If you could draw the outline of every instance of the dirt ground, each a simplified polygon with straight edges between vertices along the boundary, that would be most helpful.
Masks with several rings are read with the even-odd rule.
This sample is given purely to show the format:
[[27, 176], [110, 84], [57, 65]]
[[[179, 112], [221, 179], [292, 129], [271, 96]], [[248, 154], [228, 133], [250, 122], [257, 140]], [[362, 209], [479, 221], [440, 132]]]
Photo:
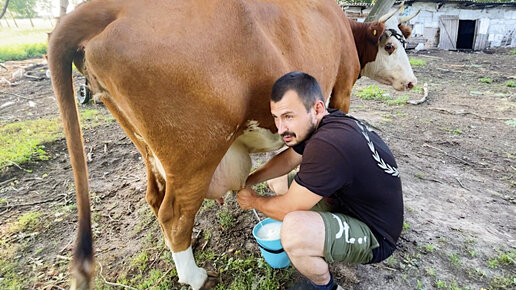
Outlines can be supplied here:
[[[501, 49], [483, 52], [420, 51], [409, 56], [427, 61], [427, 65], [413, 67], [419, 84], [428, 83], [428, 101], [418, 105], [390, 105], [383, 101], [352, 98], [350, 114], [368, 122], [388, 144], [396, 157], [402, 179], [405, 207], [405, 226], [395, 255], [380, 264], [351, 266], [336, 263], [331, 267], [337, 281], [347, 289], [501, 289], [516, 288], [516, 127], [510, 123], [516, 121], [516, 88], [504, 85], [507, 80], [516, 80], [516, 57], [508, 50]], [[84, 132], [85, 145], [90, 158], [89, 171], [96, 256], [100, 265], [97, 270], [97, 288], [117, 288], [106, 282], [130, 285], [136, 276], [146, 277], [154, 268], [171, 277], [169, 288], [180, 289], [169, 253], [165, 248], [157, 223], [145, 201], [145, 169], [139, 154], [117, 123], [107, 122]], [[76, 214], [72, 175], [65, 143], [62, 139], [45, 145], [50, 160], [10, 166], [0, 172], [0, 234], [0, 257], [9, 257], [18, 264], [13, 270], [20, 281], [21, 288], [35, 288], [58, 289], [69, 285], [68, 267], [76, 226]], [[206, 202], [197, 216], [194, 235], [196, 257], [206, 269], [219, 273], [219, 290], [240, 278], [237, 273], [223, 268], [220, 256], [259, 256], [259, 251], [250, 233], [255, 220], [251, 212], [239, 210], [233, 195], [227, 195], [224, 207]], [[49, 79], [36, 80], [25, 78], [15, 87], [0, 87], [0, 125], [21, 120], [58, 117], [58, 110]], [[0, 68], [0, 77], [8, 77], [21, 66], [36, 75], [42, 74], [47, 67], [40, 59], [20, 62], [6, 62], [7, 71]], [[9, 230], [19, 217], [29, 212], [41, 212], [39, 225], [31, 232]], [[293, 268], [275, 271], [282, 288], [290, 286], [300, 275]], [[399, 92], [379, 85], [394, 98], [407, 95], [413, 100], [421, 98], [420, 92]], [[136, 257], [145, 249], [147, 263], [138, 269]], [[375, 83], [362, 77], [355, 86], [355, 91]], [[253, 155], [254, 164], [263, 164], [267, 155]], [[95, 109], [108, 114], [103, 106], [91, 104], [80, 108]], [[198, 253], [213, 253], [219, 259], [207, 258]], [[482, 77], [491, 77], [492, 83], [480, 82]], [[76, 85], [84, 82], [78, 74], [75, 78]], [[234, 223], [223, 223], [226, 214]], [[281, 278], [286, 271], [293, 274]]]

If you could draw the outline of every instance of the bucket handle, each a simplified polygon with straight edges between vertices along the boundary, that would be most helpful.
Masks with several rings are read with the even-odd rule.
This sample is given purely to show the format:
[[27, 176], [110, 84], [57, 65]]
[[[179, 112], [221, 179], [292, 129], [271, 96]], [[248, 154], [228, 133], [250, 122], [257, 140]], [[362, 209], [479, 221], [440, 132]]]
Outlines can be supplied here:
[[279, 254], [285, 251], [284, 250], [283, 248], [282, 248], [278, 250], [271, 250], [264, 247], [258, 243], [257, 243], [259, 247], [268, 252], [274, 254]]

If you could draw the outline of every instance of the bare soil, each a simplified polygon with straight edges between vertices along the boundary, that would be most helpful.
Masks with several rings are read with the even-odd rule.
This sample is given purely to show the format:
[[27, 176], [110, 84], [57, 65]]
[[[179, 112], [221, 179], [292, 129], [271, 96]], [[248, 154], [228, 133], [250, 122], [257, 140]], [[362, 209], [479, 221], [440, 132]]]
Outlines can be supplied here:
[[[499, 49], [483, 52], [420, 51], [409, 56], [425, 60], [428, 65], [413, 67], [419, 84], [428, 83], [428, 100], [420, 105], [390, 105], [383, 101], [352, 98], [350, 114], [368, 122], [390, 146], [397, 160], [403, 184], [405, 208], [405, 228], [398, 244], [399, 248], [391, 258], [379, 264], [351, 266], [337, 263], [331, 267], [339, 284], [350, 289], [377, 289], [486, 288], [497, 289], [516, 288], [516, 189], [516, 128], [507, 121], [516, 119], [516, 88], [505, 86], [507, 80], [516, 80], [516, 57], [509, 50]], [[157, 223], [145, 201], [145, 169], [139, 153], [116, 123], [106, 123], [84, 132], [85, 145], [90, 158], [89, 171], [96, 256], [103, 270], [97, 269], [97, 288], [109, 288], [107, 281], [131, 285], [131, 279], [157, 268], [167, 275], [174, 275], [171, 257], [163, 242]], [[0, 171], [0, 210], [1, 256], [13, 251], [12, 258], [19, 262], [16, 272], [24, 288], [66, 288], [69, 282], [68, 265], [76, 228], [76, 215], [72, 173], [64, 139], [44, 145], [51, 160], [10, 166]], [[210, 252], [216, 255], [259, 256], [259, 251], [250, 233], [255, 220], [251, 212], [240, 210], [230, 193], [223, 206], [207, 202], [197, 215], [194, 236], [195, 254]], [[36, 80], [25, 78], [15, 87], [0, 87], [0, 125], [21, 120], [58, 117], [58, 110], [49, 79]], [[7, 77], [19, 67], [24, 67], [34, 75], [47, 69], [40, 59], [6, 63], [7, 71], [0, 68], [0, 77]], [[223, 269], [218, 260], [198, 258], [201, 265], [211, 271], [219, 273], [219, 285], [227, 285], [240, 277]], [[23, 214], [40, 211], [39, 224], [33, 231], [12, 231], [11, 227]], [[384, 86], [379, 86], [395, 97], [407, 95], [413, 100], [422, 96], [416, 92], [396, 92]], [[134, 257], [144, 250], [148, 255], [145, 267], [137, 268]], [[291, 285], [301, 276], [294, 269], [289, 279], [282, 279], [280, 289]], [[221, 211], [229, 212], [235, 223], [231, 226], [221, 223]], [[355, 86], [356, 90], [375, 83], [362, 77]], [[254, 164], [265, 163], [267, 155], [253, 155]], [[90, 104], [80, 108], [97, 109], [108, 115], [103, 106]], [[177, 279], [173, 277], [170, 288], [180, 289]], [[479, 82], [482, 77], [491, 77], [492, 83]], [[75, 75], [76, 86], [84, 81], [81, 76]]]

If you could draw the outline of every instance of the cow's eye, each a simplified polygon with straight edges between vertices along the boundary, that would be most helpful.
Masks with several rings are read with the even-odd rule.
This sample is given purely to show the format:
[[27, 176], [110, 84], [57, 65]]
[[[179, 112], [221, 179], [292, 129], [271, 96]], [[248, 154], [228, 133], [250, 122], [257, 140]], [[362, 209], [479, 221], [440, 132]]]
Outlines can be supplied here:
[[390, 54], [392, 54], [394, 52], [395, 48], [391, 43], [387, 43], [385, 46], [385, 50]]

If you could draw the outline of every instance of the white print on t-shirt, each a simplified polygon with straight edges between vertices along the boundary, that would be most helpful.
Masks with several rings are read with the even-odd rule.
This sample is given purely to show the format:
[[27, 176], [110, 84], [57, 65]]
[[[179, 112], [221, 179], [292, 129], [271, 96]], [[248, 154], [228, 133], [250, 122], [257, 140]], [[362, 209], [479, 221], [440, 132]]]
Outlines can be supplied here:
[[397, 168], [386, 163], [379, 155], [373, 143], [370, 139], [365, 129], [370, 132], [372, 130], [355, 120], [356, 123], [361, 130], [363, 135], [368, 143], [368, 146], [372, 153], [372, 158], [376, 161], [378, 166], [386, 173], [396, 177], [400, 176]]
[[[349, 226], [346, 222], [341, 220], [340, 217], [339, 217], [334, 214], [331, 215], [337, 220], [337, 221], [339, 225], [339, 231], [334, 238], [339, 239], [341, 238], [343, 233], [345, 234], [345, 240], [347, 243], [354, 244], [356, 240], [355, 238], [349, 238], [349, 231], [350, 227]], [[357, 240], [359, 244], [366, 243], [367, 239], [367, 235], [362, 238], [358, 238]]]

